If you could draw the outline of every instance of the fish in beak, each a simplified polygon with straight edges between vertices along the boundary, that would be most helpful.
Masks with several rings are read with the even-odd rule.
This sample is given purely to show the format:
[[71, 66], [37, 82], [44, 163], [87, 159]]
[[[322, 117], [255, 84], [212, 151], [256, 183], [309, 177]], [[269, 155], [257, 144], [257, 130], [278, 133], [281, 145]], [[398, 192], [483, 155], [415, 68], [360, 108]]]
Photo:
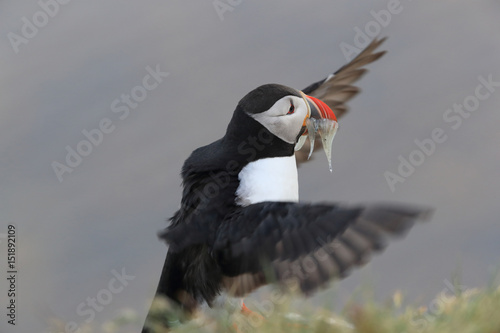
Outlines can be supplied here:
[[303, 131], [299, 138], [295, 147], [296, 151], [300, 150], [304, 144], [307, 138], [309, 138], [310, 144], [310, 150], [308, 158], [310, 158], [314, 149], [315, 138], [317, 133], [320, 135], [322, 144], [329, 164], [330, 173], [332, 172], [331, 157], [332, 143], [338, 128], [336, 116], [328, 105], [322, 101], [314, 97], [305, 94], [301, 92], [303, 99], [305, 100], [308, 107], [308, 115], [304, 120]]

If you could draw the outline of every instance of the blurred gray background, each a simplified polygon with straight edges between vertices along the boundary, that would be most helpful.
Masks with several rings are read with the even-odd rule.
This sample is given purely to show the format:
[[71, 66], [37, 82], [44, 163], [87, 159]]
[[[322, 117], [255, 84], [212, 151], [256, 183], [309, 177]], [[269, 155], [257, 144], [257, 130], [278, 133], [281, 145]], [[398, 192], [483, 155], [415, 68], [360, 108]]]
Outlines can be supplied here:
[[[238, 99], [260, 84], [275, 82], [301, 89], [348, 62], [340, 45], [356, 45], [358, 30], [390, 37], [382, 47], [390, 53], [368, 67], [370, 71], [358, 84], [364, 91], [350, 103], [351, 111], [340, 122], [340, 130], [333, 144], [333, 175], [322, 153], [299, 170], [301, 200], [350, 202], [395, 201], [434, 206], [437, 210], [431, 222], [416, 227], [404, 241], [394, 242], [382, 256], [375, 257], [370, 264], [335, 286], [338, 309], [364, 281], [369, 281], [377, 299], [385, 300], [400, 288], [410, 303], [428, 305], [457, 273], [466, 288], [486, 286], [499, 262], [500, 168], [500, 87], [480, 88], [480, 77], [500, 83], [500, 2], [496, 0], [388, 1], [228, 1], [169, 2], [153, 0], [130, 3], [119, 1], [72, 1], [66, 4], [30, 1], [0, 3], [0, 166], [0, 233], [5, 234], [10, 223], [17, 227], [18, 282], [17, 327], [6, 324], [6, 279], [1, 278], [1, 332], [42, 332], [48, 327], [43, 320], [52, 315], [83, 328], [87, 321], [98, 330], [124, 308], [134, 310], [143, 318], [155, 290], [167, 248], [155, 236], [180, 204], [180, 167], [192, 150], [222, 137]], [[418, 157], [416, 140], [430, 139], [435, 128], [441, 128], [447, 138], [402, 182], [396, 183], [392, 191], [384, 175], [387, 171], [397, 174], [401, 158]], [[104, 118], [112, 128], [71, 173], [64, 172], [59, 180], [53, 168], [54, 161], [66, 164], [67, 147], [86, 150], [83, 131], [97, 129]], [[168, 73], [153, 90], [140, 90], [149, 68]], [[114, 270], [133, 276], [118, 293], [109, 293]], [[106, 302], [91, 317], [87, 298], [98, 297]], [[6, 242], [1, 239], [0, 276], [6, 276]], [[465, 102], [474, 110], [463, 115], [447, 110]], [[140, 102], [128, 108], [121, 95], [135, 93]], [[390, 18], [379, 15], [392, 9]], [[474, 97], [478, 88], [483, 100]]]

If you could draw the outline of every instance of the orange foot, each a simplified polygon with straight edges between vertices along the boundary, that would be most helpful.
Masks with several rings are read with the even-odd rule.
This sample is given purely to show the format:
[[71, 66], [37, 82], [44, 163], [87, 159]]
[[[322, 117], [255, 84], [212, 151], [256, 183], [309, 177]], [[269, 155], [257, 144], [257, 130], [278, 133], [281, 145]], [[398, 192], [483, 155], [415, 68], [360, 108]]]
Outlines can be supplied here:
[[249, 309], [243, 302], [242, 304], [241, 313], [245, 315], [250, 315], [254, 313], [254, 312]]
[[[241, 313], [242, 314], [250, 320], [251, 319], [253, 323], [262, 323], [266, 320], [263, 316], [258, 313], [251, 310], [243, 303], [242, 302]], [[236, 332], [240, 333], [249, 332], [244, 330], [243, 331], [240, 329], [236, 323], [233, 323], [233, 328], [234, 328]]]

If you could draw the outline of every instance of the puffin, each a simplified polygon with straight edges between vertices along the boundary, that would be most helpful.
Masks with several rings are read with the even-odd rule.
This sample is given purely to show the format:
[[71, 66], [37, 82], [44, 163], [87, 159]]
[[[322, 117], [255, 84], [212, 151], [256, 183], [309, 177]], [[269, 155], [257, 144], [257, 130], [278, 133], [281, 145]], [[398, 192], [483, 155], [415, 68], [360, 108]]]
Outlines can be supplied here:
[[[389, 239], [405, 235], [415, 222], [428, 219], [431, 209], [406, 204], [380, 203], [355, 205], [336, 203], [304, 203], [299, 201], [298, 165], [308, 160], [322, 143], [331, 170], [331, 145], [338, 128], [337, 118], [346, 113], [347, 107], [345, 103], [358, 93], [359, 89], [352, 84], [367, 72], [364, 66], [380, 58], [386, 51], [375, 52], [385, 39], [374, 40], [350, 62], [325, 78], [301, 90], [278, 84], [265, 84], [251, 91], [238, 102], [223, 138], [193, 151], [182, 167], [182, 192], [180, 208], [171, 218], [169, 226], [158, 234], [169, 246], [154, 299], [165, 300], [173, 315], [157, 316], [151, 307], [142, 332], [153, 332], [152, 321], [166, 330], [179, 320], [186, 320], [202, 305], [215, 306], [222, 294], [241, 299], [263, 285], [293, 286], [307, 296], [332, 280], [343, 278], [355, 267], [366, 263], [373, 253], [379, 252], [385, 248]], [[247, 309], [242, 302], [241, 310]]]

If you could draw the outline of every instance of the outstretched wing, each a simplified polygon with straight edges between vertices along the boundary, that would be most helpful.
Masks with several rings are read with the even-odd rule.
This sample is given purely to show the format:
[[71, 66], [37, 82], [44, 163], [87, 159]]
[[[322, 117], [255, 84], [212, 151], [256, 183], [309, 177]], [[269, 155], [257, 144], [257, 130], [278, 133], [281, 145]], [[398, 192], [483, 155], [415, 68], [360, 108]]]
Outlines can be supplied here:
[[[319, 99], [326, 103], [333, 111], [338, 120], [341, 117], [348, 111], [348, 107], [346, 103], [360, 92], [359, 88], [353, 85], [358, 80], [368, 71], [363, 67], [375, 61], [385, 54], [386, 50], [374, 53], [379, 46], [384, 42], [386, 38], [381, 39], [375, 39], [350, 62], [326, 78], [310, 85], [302, 91], [306, 94], [310, 95]], [[310, 143], [306, 142], [302, 148], [296, 154], [297, 162], [300, 163], [307, 161]], [[315, 144], [315, 150], [321, 146], [318, 141]], [[320, 140], [319, 137], [315, 140]]]
[[331, 279], [344, 277], [352, 267], [361, 265], [367, 261], [371, 253], [382, 250], [386, 245], [386, 240], [390, 237], [404, 235], [416, 221], [429, 215], [429, 210], [397, 205], [377, 205], [353, 208], [324, 204], [305, 204], [286, 202], [264, 202], [241, 208], [224, 222], [219, 229], [213, 249], [213, 255], [222, 269], [225, 286], [228, 292], [238, 296], [244, 295], [264, 284], [275, 282], [285, 283], [291, 279], [297, 282], [302, 292], [307, 293], [321, 286]]

